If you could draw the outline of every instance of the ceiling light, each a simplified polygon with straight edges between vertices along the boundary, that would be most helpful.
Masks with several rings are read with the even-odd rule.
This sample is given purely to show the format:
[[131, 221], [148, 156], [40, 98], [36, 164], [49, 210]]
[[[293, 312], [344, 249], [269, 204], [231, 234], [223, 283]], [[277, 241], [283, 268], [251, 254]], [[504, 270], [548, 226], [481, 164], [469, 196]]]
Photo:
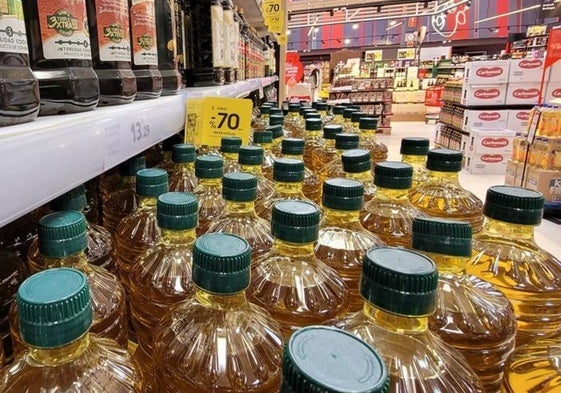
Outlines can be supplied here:
[[356, 30], [359, 28], [359, 24], [357, 23], [356, 23], [352, 25], [352, 27], [355, 31]]
[[344, 41], [345, 44], [349, 44], [350, 43], [350, 39], [348, 38], [347, 37]]
[[286, 35], [290, 35], [291, 34], [291, 30], [287, 30], [286, 33]]
[[320, 30], [319, 27], [315, 27], [314, 30], [314, 32], [318, 32]]
[[390, 26], [394, 26], [397, 22], [394, 20], [390, 21], [389, 24]]

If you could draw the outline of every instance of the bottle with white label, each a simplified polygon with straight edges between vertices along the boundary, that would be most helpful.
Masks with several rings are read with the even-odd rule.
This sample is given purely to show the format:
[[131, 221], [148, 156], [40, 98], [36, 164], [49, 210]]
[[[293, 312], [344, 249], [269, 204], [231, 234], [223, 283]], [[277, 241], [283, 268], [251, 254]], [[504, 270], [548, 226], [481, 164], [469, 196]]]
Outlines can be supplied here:
[[129, 22], [129, 12], [127, 0], [96, 0], [87, 2], [88, 22], [90, 34], [94, 69], [99, 79], [100, 98], [98, 106], [124, 104], [132, 102], [136, 95], [136, 78], [131, 69], [131, 46]]
[[155, 0], [156, 14], [156, 20], [158, 51], [158, 67], [162, 75], [163, 81], [163, 90], [162, 95], [173, 95], [177, 93], [182, 83], [181, 76], [178, 71], [177, 40], [175, 13], [175, 0]]
[[155, 0], [128, 0], [130, 9], [130, 20], [132, 51], [132, 68], [137, 80], [137, 92], [136, 99], [140, 100], [157, 98], [162, 94], [163, 86], [162, 74], [158, 69], [158, 50], [156, 24]]
[[24, 13], [31, 66], [35, 76], [38, 80], [41, 100], [39, 115], [48, 115], [89, 111], [95, 108], [99, 99], [99, 87], [98, 78], [92, 67], [92, 58], [85, 0], [38, 0], [25, 2]]

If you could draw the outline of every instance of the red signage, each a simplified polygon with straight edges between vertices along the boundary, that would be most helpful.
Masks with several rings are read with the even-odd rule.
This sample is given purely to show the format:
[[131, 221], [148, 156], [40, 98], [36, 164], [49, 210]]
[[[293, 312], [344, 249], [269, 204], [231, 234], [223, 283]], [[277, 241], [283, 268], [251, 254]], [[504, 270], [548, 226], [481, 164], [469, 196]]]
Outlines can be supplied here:
[[557, 88], [552, 91], [552, 96], [556, 98], [561, 98], [561, 88]]
[[489, 138], [484, 138], [481, 143], [484, 147], [495, 148], [500, 148], [508, 146], [509, 142], [510, 141], [506, 138], [495, 138], [487, 137]]
[[520, 68], [529, 69], [538, 68], [542, 66], [542, 60], [538, 59], [525, 59], [521, 61], [520, 60], [519, 66]]
[[540, 93], [540, 90], [536, 88], [531, 88], [533, 89], [517, 89], [513, 91], [512, 96], [521, 99], [528, 99], [538, 97]]
[[476, 71], [476, 75], [483, 78], [490, 78], [500, 76], [503, 72], [503, 68], [499, 67], [481, 67]]
[[520, 120], [525, 121], [529, 120], [529, 112], [519, 112], [516, 114], [516, 118]]
[[483, 112], [479, 114], [478, 118], [483, 121], [495, 121], [499, 119], [500, 119], [501, 115], [499, 112]]
[[289, 86], [294, 86], [302, 80], [304, 73], [304, 69], [303, 65], [300, 60], [298, 53], [294, 52], [287, 52], [286, 57], [285, 79], [285, 83]]
[[555, 27], [550, 30], [548, 41], [545, 62], [544, 69], [548, 68], [560, 59], [561, 59], [561, 28]]
[[475, 91], [474, 94], [475, 97], [481, 99], [492, 99], [500, 96], [500, 90], [495, 88], [491, 88], [493, 89], [480, 89]]
[[481, 160], [484, 162], [489, 163], [499, 163], [503, 161], [504, 159], [504, 157], [502, 155], [498, 154], [484, 154], [481, 156]]

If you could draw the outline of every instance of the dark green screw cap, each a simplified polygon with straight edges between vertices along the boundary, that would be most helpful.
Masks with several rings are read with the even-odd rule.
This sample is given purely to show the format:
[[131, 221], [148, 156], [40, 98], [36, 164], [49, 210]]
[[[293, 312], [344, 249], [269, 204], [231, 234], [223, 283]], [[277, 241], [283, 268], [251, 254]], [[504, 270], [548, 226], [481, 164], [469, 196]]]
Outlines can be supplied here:
[[438, 148], [440, 149], [433, 149], [428, 152], [426, 167], [429, 170], [445, 172], [459, 172], [462, 167], [462, 154], [460, 151], [448, 149]]
[[407, 316], [424, 316], [432, 314], [436, 306], [438, 281], [438, 273], [435, 263], [430, 259], [419, 253], [396, 247], [379, 247], [370, 249], [364, 257], [361, 284], [361, 295], [370, 303], [378, 308], [391, 313]]
[[355, 211], [359, 210], [363, 207], [364, 201], [363, 195], [364, 193], [364, 187], [362, 183], [351, 179], [339, 178], [327, 179], [323, 184], [323, 205], [324, 207], [336, 210]]
[[336, 149], [343, 150], [357, 149], [359, 146], [359, 135], [355, 134], [347, 133], [343, 133], [341, 134], [337, 134], [335, 138], [335, 145]]
[[208, 179], [217, 178], [221, 178], [223, 174], [223, 167], [224, 165], [223, 160], [221, 157], [213, 155], [203, 155], [198, 157], [195, 162], [195, 174], [197, 178]]
[[189, 144], [177, 144], [172, 147], [172, 161], [175, 163], [191, 163], [195, 161], [196, 157], [196, 150], [194, 146]]
[[120, 176], [131, 176], [129, 177], [135, 176], [138, 171], [146, 168], [146, 162], [144, 156], [137, 156], [132, 158], [120, 164], [118, 169]]
[[366, 112], [356, 111], [351, 114], [351, 120], [353, 123], [357, 123], [361, 121], [359, 120], [364, 117], [365, 119], [368, 115]]
[[161, 169], [149, 168], [151, 169], [144, 169], [137, 172], [136, 179], [136, 194], [147, 197], [156, 197], [168, 191], [168, 175], [165, 170]]
[[278, 125], [281, 126], [281, 130], [284, 123], [284, 116], [282, 115], [276, 114], [274, 115], [270, 115], [269, 120], [269, 126], [274, 126]]
[[337, 105], [333, 107], [333, 113], [336, 115], [342, 115], [344, 114], [345, 106]]
[[341, 158], [342, 162], [342, 166], [344, 171], [350, 173], [360, 173], [365, 172], [371, 170], [371, 159], [370, 154], [368, 150], [360, 149], [350, 149], [352, 150], [347, 150], [343, 153]]
[[253, 142], [256, 144], [265, 144], [272, 143], [273, 137], [273, 133], [270, 131], [262, 131], [258, 132], [254, 132], [253, 135]]
[[77, 211], [62, 211], [46, 215], [39, 220], [38, 235], [39, 251], [43, 256], [51, 258], [62, 258], [76, 254], [83, 251], [87, 248], [86, 225], [86, 221], [84, 215]]
[[452, 256], [463, 257], [470, 257], [472, 250], [472, 228], [470, 224], [466, 222], [443, 219], [440, 218], [418, 217], [413, 220], [412, 248], [416, 250]]
[[400, 154], [405, 155], [427, 155], [429, 150], [430, 145], [430, 141], [428, 138], [418, 137], [406, 137], [401, 140]]
[[321, 115], [317, 112], [306, 112], [304, 115], [306, 122], [309, 120], [314, 119], [321, 120]]
[[327, 103], [322, 101], [318, 101], [317, 103], [316, 101], [316, 109], [319, 111], [327, 111], [328, 107], [328, 105]]
[[278, 102], [274, 101], [268, 101], [262, 105], [267, 105], [271, 108], [269, 109], [278, 108]]
[[296, 113], [294, 112], [298, 112], [299, 114], [300, 108], [300, 104], [296, 103], [290, 103], [289, 106], [289, 112]]
[[488, 189], [484, 206], [484, 215], [492, 219], [515, 224], [526, 225], [536, 225], [540, 224], [542, 218], [545, 199], [542, 193], [536, 191], [518, 187], [502, 186], [493, 186]]
[[280, 158], [275, 161], [273, 167], [273, 177], [274, 181], [285, 182], [289, 183], [302, 182], [304, 179], [305, 172], [305, 168], [304, 164], [302, 160], [284, 158]]
[[242, 144], [242, 141], [240, 137], [230, 136], [232, 137], [222, 137], [221, 140], [221, 144], [220, 151], [223, 153], [238, 153], [240, 148]]
[[241, 146], [238, 156], [238, 160], [239, 164], [244, 165], [262, 165], [264, 161], [264, 149], [259, 146]]
[[85, 186], [82, 184], [56, 198], [49, 203], [50, 208], [54, 211], [72, 210], [81, 212], [87, 205], [87, 202]]
[[318, 206], [311, 202], [296, 200], [282, 200], [275, 203], [272, 212], [272, 217], [271, 226], [273, 236], [281, 240], [293, 243], [308, 243], [315, 242], [318, 237], [320, 214]]
[[204, 235], [196, 239], [193, 249], [193, 282], [200, 288], [211, 293], [223, 295], [231, 295], [243, 291], [249, 287], [250, 277], [251, 248], [245, 239], [231, 234], [221, 233], [212, 233]]
[[330, 125], [325, 125], [323, 128], [323, 137], [324, 139], [335, 140], [337, 134], [343, 133], [343, 129], [341, 125], [338, 125], [332, 124]]
[[282, 109], [281, 108], [271, 107], [269, 111], [270, 118], [273, 116], [277, 116], [279, 115], [283, 117], [284, 119], [284, 114]]
[[322, 122], [321, 118], [306, 118], [306, 123], [305, 128], [306, 126], [306, 131], [321, 131], [322, 129]]
[[359, 129], [364, 130], [376, 130], [378, 125], [378, 118], [370, 117], [364, 116], [366, 117], [361, 117], [359, 121]]
[[282, 140], [281, 151], [283, 155], [303, 155], [305, 150], [305, 143], [304, 139], [296, 138], [286, 138]]
[[281, 125], [269, 125], [266, 130], [269, 131], [271, 131], [273, 135], [273, 140], [275, 140], [284, 136], [283, 126]]
[[192, 194], [183, 192], [171, 192], [163, 194], [158, 197], [157, 206], [157, 221], [159, 227], [172, 230], [183, 230], [192, 229], [196, 227], [198, 223], [198, 200], [196, 196]]
[[349, 119], [350, 120], [352, 119], [352, 115], [353, 113], [358, 111], [357, 109], [349, 107], [345, 107], [344, 112], [343, 114], [345, 119]]
[[270, 111], [271, 105], [269, 104], [264, 104], [260, 106], [260, 110], [261, 114], [269, 114], [269, 109]]
[[395, 189], [408, 189], [412, 187], [413, 171], [412, 166], [406, 163], [389, 161], [376, 164], [374, 171], [375, 172], [374, 179], [374, 184], [382, 188]]
[[243, 172], [232, 172], [224, 175], [222, 181], [222, 195], [225, 200], [239, 202], [248, 202], [256, 200], [257, 197], [258, 185], [257, 177], [252, 174]]
[[311, 111], [315, 112], [315, 109], [310, 108], [305, 106], [300, 106], [299, 109], [299, 114], [302, 116], [304, 116], [307, 111]]

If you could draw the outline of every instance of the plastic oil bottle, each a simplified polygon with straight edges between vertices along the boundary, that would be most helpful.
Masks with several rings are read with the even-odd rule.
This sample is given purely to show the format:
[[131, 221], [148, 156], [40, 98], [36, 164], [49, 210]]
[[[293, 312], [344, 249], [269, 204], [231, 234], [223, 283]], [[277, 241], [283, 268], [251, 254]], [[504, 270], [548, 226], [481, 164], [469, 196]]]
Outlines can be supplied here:
[[343, 115], [344, 121], [342, 125], [343, 127], [343, 132], [346, 133], [354, 133], [358, 134], [358, 130], [354, 127], [354, 125], [352, 121], [352, 115], [354, 112], [358, 112], [358, 110], [354, 108], [350, 107], [345, 107]]
[[312, 109], [301, 105], [298, 108], [298, 114], [294, 118], [294, 122], [290, 130], [293, 137], [298, 138], [305, 138], [305, 115], [306, 111], [310, 111], [314, 112], [316, 111]]
[[327, 102], [317, 102], [316, 104], [316, 108], [315, 108], [320, 114], [322, 120], [322, 124], [324, 125], [328, 124], [333, 120], [333, 116], [328, 112], [328, 106]]
[[305, 138], [304, 136], [305, 144], [305, 149], [303, 157], [305, 165], [308, 167], [312, 167], [312, 155], [315, 150], [323, 147], [324, 143], [322, 129], [322, 120], [319, 118], [306, 118]]
[[428, 154], [426, 167], [429, 172], [429, 179], [410, 191], [409, 198], [412, 204], [420, 210], [430, 216], [470, 222], [475, 233], [479, 232], [483, 225], [484, 218], [482, 213], [483, 203], [478, 197], [461, 186], [458, 179], [458, 175], [462, 167], [462, 152], [448, 149], [431, 149]]
[[256, 176], [258, 181], [258, 190], [256, 203], [259, 203], [270, 196], [274, 191], [274, 183], [264, 176], [262, 170], [262, 164], [264, 160], [264, 149], [258, 146], [241, 146], [238, 156], [238, 161], [240, 165], [240, 170], [244, 172], [250, 173]]
[[189, 144], [177, 144], [172, 147], [172, 156], [173, 168], [169, 173], [169, 190], [177, 192], [192, 192], [197, 188], [198, 181], [195, 175], [195, 169], [194, 164], [196, 157], [196, 150], [194, 146]]
[[242, 144], [242, 141], [240, 137], [234, 137], [225, 137], [221, 138], [221, 142], [220, 151], [222, 155], [224, 162], [224, 173], [236, 172], [240, 170], [240, 166], [238, 162], [238, 156], [239, 150]]
[[472, 239], [471, 227], [469, 223], [435, 218], [416, 218], [413, 224], [413, 233], [412, 248], [421, 252], [435, 262], [439, 271], [439, 299], [435, 313], [429, 318], [429, 328], [448, 344], [463, 354], [469, 364], [479, 377], [485, 391], [498, 393], [502, 378], [504, 365], [508, 356], [515, 347], [516, 325], [513, 308], [507, 298], [492, 285], [476, 277], [465, 273], [466, 264], [472, 253], [471, 243]]
[[312, 154], [310, 169], [317, 171], [321, 170], [322, 168], [334, 159], [335, 159], [337, 155], [337, 151], [335, 147], [335, 143], [336, 135], [342, 132], [342, 126], [335, 124], [328, 124], [323, 127], [323, 135], [324, 145], [314, 150]]
[[[352, 128], [348, 132], [356, 133], [360, 135], [361, 134], [360, 127], [360, 119], [363, 118], [367, 118], [368, 114], [359, 110], [352, 112], [351, 115], [350, 121], [352, 124]], [[376, 125], [377, 127], [377, 123], [376, 121]], [[373, 125], [369, 125], [370, 127]], [[375, 133], [375, 129], [374, 127], [374, 131]], [[361, 141], [362, 143], [362, 139], [361, 137]]]
[[346, 176], [342, 166], [342, 162], [341, 158], [344, 151], [359, 148], [359, 136], [356, 134], [340, 133], [342, 134], [336, 134], [335, 141], [335, 151], [336, 149], [335, 157], [327, 164], [317, 170], [321, 183], [330, 178], [343, 177]]
[[223, 158], [211, 155], [198, 156], [195, 162], [195, 173], [198, 179], [198, 186], [193, 193], [199, 198], [199, 221], [196, 232], [199, 237], [208, 232], [208, 228], [213, 221], [221, 215], [225, 207], [226, 203], [222, 196], [222, 186], [221, 182], [223, 174]]
[[138, 170], [146, 168], [146, 161], [144, 155], [137, 155], [119, 164], [118, 167], [106, 172], [99, 176], [98, 190], [102, 201], [102, 209], [103, 211], [103, 206], [109, 195], [122, 189], [132, 189], [134, 192], [135, 186], [135, 177]]
[[198, 199], [192, 194], [180, 192], [171, 192], [159, 195], [157, 205], [157, 222], [162, 234], [159, 241], [139, 256], [137, 262], [130, 271], [130, 280], [131, 290], [129, 300], [132, 321], [137, 337], [139, 345], [134, 354], [143, 374], [144, 387], [146, 392], [157, 391], [155, 381], [152, 358], [154, 348], [153, 335], [159, 321], [171, 307], [191, 297], [194, 293], [195, 288], [191, 277], [192, 267], [192, 247], [196, 238], [195, 230], [197, 223]]
[[297, 103], [289, 103], [289, 107], [287, 116], [285, 117], [284, 124], [285, 129], [294, 137], [294, 132], [297, 126], [299, 117], [300, 105]]
[[271, 225], [274, 242], [271, 252], [256, 261], [253, 266], [251, 287], [248, 293], [249, 299], [254, 303], [267, 309], [280, 324], [286, 339], [297, 329], [308, 325], [321, 324], [337, 315], [347, 312], [349, 308], [349, 293], [344, 281], [337, 272], [316, 258], [314, 254], [314, 244], [317, 240], [321, 213], [318, 207], [313, 203], [295, 200], [283, 200], [276, 203], [273, 208]]
[[518, 324], [516, 346], [522, 345], [537, 337], [550, 336], [561, 332], [561, 284], [558, 279], [561, 275], [561, 261], [538, 246], [534, 239], [534, 228], [540, 224], [543, 213], [544, 198], [541, 193], [523, 188], [502, 186], [492, 186], [487, 192], [484, 210], [486, 221], [482, 231], [474, 236], [473, 243], [474, 255], [467, 265], [467, 272], [489, 282], [499, 289], [513, 304]]
[[[306, 197], [319, 204], [321, 201], [321, 184], [316, 173], [306, 166], [305, 167], [303, 186], [303, 192]], [[291, 159], [302, 160], [302, 162], [305, 149], [305, 142], [303, 139], [291, 138], [285, 138], [282, 143], [282, 157]]]
[[16, 393], [36, 391], [67, 392], [91, 392], [138, 393], [142, 392], [142, 384], [138, 370], [127, 351], [119, 347], [115, 341], [94, 334], [90, 335], [92, 322], [95, 324], [95, 309], [92, 282], [80, 271], [67, 268], [57, 268], [38, 273], [27, 279], [18, 290], [17, 305], [20, 312], [18, 324], [21, 328], [22, 340], [30, 348], [17, 357], [12, 365], [4, 368], [0, 373], [0, 391], [8, 393]]
[[362, 225], [367, 229], [377, 235], [390, 246], [398, 246], [411, 247], [412, 224], [415, 217], [425, 215], [413, 206], [408, 199], [408, 193], [411, 187], [413, 174], [413, 169], [409, 164], [389, 161], [376, 164], [374, 182], [377, 188], [375, 195], [364, 207], [360, 215]]
[[266, 104], [264, 104], [259, 107], [260, 115], [253, 123], [252, 121], [252, 128], [254, 132], [266, 131], [265, 130], [266, 128], [269, 124], [269, 113], [271, 106]]
[[402, 156], [402, 162], [409, 164], [413, 167], [413, 179], [412, 188], [416, 188], [418, 184], [423, 183], [428, 179], [428, 172], [426, 168], [426, 161], [430, 145], [430, 141], [428, 138], [418, 137], [406, 137], [401, 139], [400, 153]]
[[[38, 230], [39, 250], [42, 261], [38, 263], [46, 269], [61, 267], [67, 267], [79, 270], [86, 275], [91, 292], [91, 299], [93, 310], [93, 321], [90, 331], [100, 336], [113, 339], [119, 343], [123, 348], [127, 348], [128, 338], [127, 315], [125, 301], [125, 292], [117, 277], [105, 269], [88, 263], [85, 252], [87, 246], [86, 223], [84, 216], [76, 211], [65, 211], [49, 214], [40, 220]], [[18, 324], [18, 318], [19, 310], [14, 306], [10, 311], [10, 328], [17, 354], [23, 349], [24, 342], [22, 341], [21, 328]]]
[[342, 168], [344, 172], [344, 177], [360, 181], [364, 184], [364, 198], [365, 202], [370, 201], [376, 193], [376, 186], [374, 185], [372, 173], [372, 165], [370, 153], [366, 150], [362, 149], [351, 149], [342, 153], [341, 158]]
[[466, 393], [483, 392], [477, 376], [469, 366], [462, 355], [429, 330], [429, 318], [435, 311], [437, 303], [438, 272], [433, 261], [418, 253], [400, 248], [380, 247], [369, 250], [363, 262], [363, 272], [361, 282], [361, 293], [365, 300], [363, 310], [341, 319], [334, 324], [353, 334], [372, 346], [381, 356], [388, 367], [391, 380], [390, 391], [397, 393], [420, 393], [429, 392]]
[[320, 226], [319, 235], [315, 247], [315, 256], [327, 265], [335, 269], [341, 275], [348, 287], [350, 296], [350, 311], [359, 311], [363, 305], [363, 300], [360, 294], [359, 285], [363, 258], [369, 248], [386, 245], [378, 236], [366, 230], [360, 222], [359, 215], [364, 203], [363, 197], [364, 187], [361, 182], [351, 179], [335, 178], [326, 180], [323, 186], [323, 206], [325, 210], [325, 214]]
[[377, 140], [376, 135], [378, 120], [377, 118], [367, 117], [367, 114], [365, 117], [361, 117], [359, 120], [358, 130], [360, 138], [360, 143], [359, 145], [361, 149], [365, 149], [369, 151], [371, 156], [372, 164], [375, 165], [380, 162], [386, 161], [388, 156], [388, 149], [386, 145]]
[[344, 111], [345, 107], [341, 105], [335, 105], [332, 110], [333, 114], [333, 117], [330, 122], [326, 123], [326, 125], [328, 124], [341, 125], [341, 127], [344, 122]]
[[275, 161], [275, 157], [271, 152], [273, 138], [272, 131], [268, 130], [253, 133], [253, 145], [263, 148], [264, 153], [264, 157], [262, 165], [262, 173], [267, 179], [272, 180], [273, 174], [273, 165]]
[[209, 232], [214, 233], [220, 232], [233, 234], [243, 238], [250, 244], [252, 251], [252, 261], [268, 252], [272, 248], [273, 240], [269, 222], [258, 216], [255, 211], [255, 201], [257, 197], [258, 185], [258, 181], [255, 175], [245, 172], [237, 172], [235, 173], [224, 174], [222, 181], [222, 195], [226, 203], [223, 213], [210, 224]]
[[357, 393], [389, 393], [389, 376], [386, 366], [381, 358], [372, 347], [356, 337], [339, 329], [323, 326], [311, 326], [299, 330], [292, 335], [285, 348], [283, 356], [283, 376], [280, 393], [330, 392]]
[[193, 250], [193, 269], [192, 276], [196, 287], [194, 297], [179, 304], [163, 317], [155, 334], [155, 348], [154, 355], [159, 392], [196, 393], [226, 392], [237, 393], [253, 392], [258, 393], [278, 392], [281, 377], [282, 347], [281, 333], [278, 325], [266, 310], [249, 302], [246, 297], [246, 291], [250, 283], [251, 248], [245, 240], [234, 235], [213, 233], [202, 236], [196, 240]]

